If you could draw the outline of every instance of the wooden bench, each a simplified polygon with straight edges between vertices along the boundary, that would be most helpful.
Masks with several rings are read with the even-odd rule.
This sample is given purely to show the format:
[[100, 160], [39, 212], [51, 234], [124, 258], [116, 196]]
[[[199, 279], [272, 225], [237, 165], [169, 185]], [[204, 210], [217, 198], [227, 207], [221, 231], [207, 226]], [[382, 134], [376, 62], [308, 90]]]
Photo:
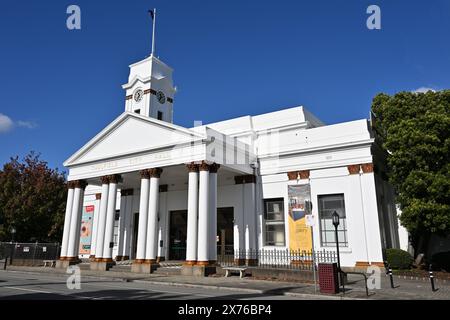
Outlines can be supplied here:
[[245, 275], [245, 271], [246, 273], [247, 268], [243, 267], [226, 267], [222, 268], [226, 271], [225, 277], [227, 277], [233, 272], [239, 272], [240, 276], [240, 278], [243, 278]]
[[44, 264], [44, 267], [48, 267], [47, 266], [51, 267], [55, 267], [56, 265], [56, 260], [43, 260]]

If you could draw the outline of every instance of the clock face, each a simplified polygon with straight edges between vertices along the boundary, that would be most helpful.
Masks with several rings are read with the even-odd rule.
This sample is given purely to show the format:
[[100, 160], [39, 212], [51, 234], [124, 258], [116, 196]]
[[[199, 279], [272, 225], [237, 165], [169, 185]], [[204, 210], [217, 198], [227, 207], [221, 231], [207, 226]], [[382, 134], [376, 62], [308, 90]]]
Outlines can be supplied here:
[[163, 92], [162, 91], [158, 91], [156, 94], [157, 100], [158, 98], [159, 103], [164, 104], [166, 100], [166, 98]]
[[134, 99], [136, 102], [140, 102], [142, 100], [143, 96], [143, 91], [140, 89], [138, 89], [134, 94]]

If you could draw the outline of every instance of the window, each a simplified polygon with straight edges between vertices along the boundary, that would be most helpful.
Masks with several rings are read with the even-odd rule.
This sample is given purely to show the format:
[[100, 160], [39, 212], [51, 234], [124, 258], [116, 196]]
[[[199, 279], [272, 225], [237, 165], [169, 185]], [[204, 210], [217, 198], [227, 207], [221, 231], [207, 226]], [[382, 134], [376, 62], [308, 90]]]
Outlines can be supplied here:
[[163, 120], [163, 112], [159, 111], [157, 113], [157, 119], [159, 120]]
[[136, 109], [134, 112], [138, 114], [140, 114], [140, 109]]
[[335, 230], [334, 226], [332, 222], [332, 215], [335, 210], [338, 213], [340, 218], [340, 223], [337, 230], [338, 232], [339, 247], [348, 247], [347, 231], [345, 207], [344, 198], [344, 194], [336, 194], [334, 195], [322, 195], [318, 196], [318, 204], [320, 224], [320, 228], [321, 242], [322, 246], [326, 247], [331, 246], [336, 246], [335, 234]]
[[114, 246], [118, 246], [119, 228], [120, 210], [116, 210], [115, 214], [114, 229], [114, 234], [113, 238]]
[[278, 199], [270, 199], [264, 200], [264, 217], [265, 239], [265, 245], [272, 246], [285, 246], [285, 233], [284, 210], [284, 198]]

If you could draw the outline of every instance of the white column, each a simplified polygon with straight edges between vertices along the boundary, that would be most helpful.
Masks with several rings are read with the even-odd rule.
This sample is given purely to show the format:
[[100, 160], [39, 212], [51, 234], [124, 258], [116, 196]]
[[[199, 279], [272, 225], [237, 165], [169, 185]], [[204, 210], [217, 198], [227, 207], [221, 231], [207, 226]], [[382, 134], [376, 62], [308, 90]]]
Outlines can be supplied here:
[[202, 163], [199, 168], [200, 172], [199, 174], [200, 178], [199, 187], [199, 205], [198, 228], [198, 239], [197, 262], [198, 265], [208, 265], [209, 263], [208, 229], [209, 225], [209, 220], [208, 213], [210, 209], [209, 206], [209, 165], [205, 163]]
[[165, 259], [166, 250], [165, 249], [167, 244], [165, 240], [166, 236], [167, 222], [167, 185], [165, 186], [160, 186], [159, 201], [159, 211], [158, 234], [158, 239], [157, 246], [158, 250], [157, 255], [157, 261], [164, 261]]
[[123, 260], [129, 260], [130, 258], [131, 249], [132, 235], [132, 227], [133, 205], [133, 189], [130, 189], [127, 197], [126, 198], [126, 209], [124, 233], [123, 242]]
[[215, 263], [217, 260], [217, 170], [219, 169], [220, 165], [214, 163], [210, 166], [209, 181], [209, 236], [208, 234], [209, 242], [209, 259], [210, 263]]
[[94, 195], [96, 196], [96, 200], [94, 206], [93, 224], [91, 236], [90, 257], [90, 259], [95, 258], [96, 252], [97, 233], [98, 227], [99, 214], [100, 210], [100, 205], [101, 193]]
[[255, 253], [256, 247], [256, 238], [257, 240], [256, 230], [256, 177], [252, 175], [247, 175], [249, 176], [245, 176], [244, 187], [244, 210], [245, 232], [245, 246], [246, 254], [245, 258], [249, 264], [254, 263], [255, 256], [251, 253]]
[[156, 262], [157, 252], [158, 228], [158, 216], [159, 194], [159, 180], [162, 169], [158, 168], [149, 169], [150, 177], [149, 207], [148, 210], [147, 233], [146, 256], [145, 258], [146, 262], [152, 263]]
[[137, 246], [136, 257], [136, 262], [139, 263], [143, 262], [145, 259], [146, 247], [147, 231], [148, 209], [149, 187], [150, 183], [149, 178], [149, 174], [148, 170], [141, 170], [141, 178], [140, 201], [139, 211], [138, 234]]
[[118, 181], [121, 177], [117, 175], [111, 175], [110, 178], [108, 197], [107, 211], [105, 229], [105, 235], [103, 247], [103, 258], [102, 256], [104, 262], [111, 262], [112, 260], [113, 245], [114, 227], [116, 209], [117, 187]]
[[383, 263], [382, 248], [382, 244], [380, 230], [380, 225], [376, 195], [375, 180], [373, 170], [373, 165], [370, 163], [361, 165], [362, 173], [360, 176], [361, 182], [361, 187], [362, 199], [367, 240], [369, 263]]
[[62, 242], [61, 249], [60, 257], [64, 259], [67, 255], [68, 244], [70, 231], [71, 216], [74, 196], [74, 187], [73, 182], [68, 182], [68, 192], [66, 206], [64, 225]]
[[106, 226], [107, 206], [108, 202], [109, 184], [109, 178], [106, 176], [101, 178], [102, 182], [102, 189], [100, 203], [99, 216], [97, 228], [96, 243], [96, 259], [100, 259], [103, 258], [103, 251], [105, 231]]
[[[79, 243], [79, 229], [79, 219], [81, 224], [82, 204], [80, 200], [82, 199], [82, 193], [84, 193], [84, 189], [85, 185], [84, 181], [74, 181], [75, 185], [71, 217], [68, 246], [67, 252], [67, 256], [68, 260], [77, 260], [78, 256], [77, 248]], [[78, 233], [78, 238], [76, 237]]]
[[118, 242], [117, 255], [115, 259], [117, 261], [121, 261], [123, 258], [124, 239], [125, 237], [125, 225], [127, 213], [127, 201], [128, 190], [121, 190], [120, 207], [119, 227], [118, 230]]
[[194, 164], [188, 164], [187, 167], [189, 172], [188, 185], [188, 202], [187, 225], [187, 231], [186, 254], [186, 263], [192, 265], [196, 264], [197, 258], [197, 248], [198, 232], [197, 234], [198, 226], [198, 165]]
[[79, 216], [77, 220], [76, 234], [75, 239], [76, 239], [75, 244], [75, 256], [78, 256], [79, 254], [80, 241], [81, 229], [81, 225], [83, 212], [84, 206], [83, 208], [84, 200], [84, 188], [83, 186], [80, 193], [79, 202]]

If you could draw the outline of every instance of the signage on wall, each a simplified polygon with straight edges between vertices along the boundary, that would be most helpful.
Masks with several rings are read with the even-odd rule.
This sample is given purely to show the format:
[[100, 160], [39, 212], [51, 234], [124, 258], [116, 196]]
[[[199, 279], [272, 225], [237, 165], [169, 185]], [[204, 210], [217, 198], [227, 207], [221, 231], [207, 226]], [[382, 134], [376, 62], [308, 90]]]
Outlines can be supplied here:
[[308, 251], [312, 250], [311, 229], [308, 225], [307, 219], [311, 219], [311, 209], [310, 184], [304, 184], [302, 185], [288, 185], [289, 213], [288, 221], [289, 229], [289, 249], [294, 250]]
[[94, 205], [83, 206], [82, 220], [81, 225], [79, 253], [81, 255], [86, 255], [90, 254], [90, 250], [92, 234], [92, 226], [93, 218], [95, 207]]

